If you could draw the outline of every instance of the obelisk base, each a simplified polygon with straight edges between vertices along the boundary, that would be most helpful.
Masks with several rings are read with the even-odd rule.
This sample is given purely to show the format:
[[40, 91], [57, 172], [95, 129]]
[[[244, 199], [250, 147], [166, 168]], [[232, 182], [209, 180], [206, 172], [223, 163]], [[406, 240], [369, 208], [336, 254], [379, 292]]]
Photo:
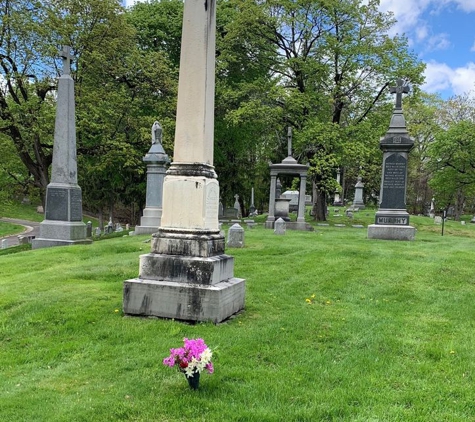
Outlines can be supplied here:
[[60, 221], [44, 220], [40, 225], [40, 237], [32, 240], [32, 249], [36, 249], [48, 247], [61, 246], [69, 246], [79, 244], [91, 244], [92, 240], [86, 238], [86, 225], [82, 222], [72, 222]]
[[152, 237], [151, 247], [152, 253], [140, 255], [139, 278], [124, 281], [123, 302], [124, 314], [144, 316], [152, 316], [191, 321], [210, 321], [218, 323], [244, 308], [245, 280], [234, 278], [234, 258], [224, 253], [224, 237], [213, 233], [175, 233], [160, 228]]
[[416, 229], [409, 225], [409, 215], [405, 209], [379, 209], [375, 215], [375, 224], [369, 225], [368, 228], [368, 238], [371, 239], [398, 240], [406, 240], [410, 241], [414, 240]]
[[140, 221], [140, 225], [135, 227], [134, 233], [135, 235], [148, 234], [152, 234], [157, 232], [159, 227], [161, 223], [162, 209], [154, 207], [144, 208], [143, 215]]

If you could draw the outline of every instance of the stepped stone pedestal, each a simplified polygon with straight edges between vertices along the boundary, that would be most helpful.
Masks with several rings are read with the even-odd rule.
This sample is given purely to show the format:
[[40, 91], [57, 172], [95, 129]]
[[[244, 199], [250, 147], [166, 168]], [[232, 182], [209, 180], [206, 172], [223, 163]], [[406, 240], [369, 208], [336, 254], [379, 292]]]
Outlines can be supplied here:
[[219, 186], [213, 164], [215, 25], [215, 1], [185, 0], [175, 139], [174, 161], [167, 172], [163, 186], [163, 210], [160, 229], [152, 235], [151, 252], [140, 257], [139, 277], [124, 281], [123, 298], [124, 313], [132, 315], [154, 316], [192, 321], [211, 321], [217, 323], [244, 308], [245, 280], [234, 277], [234, 259], [225, 253], [225, 241], [219, 230], [218, 214], [219, 204]]

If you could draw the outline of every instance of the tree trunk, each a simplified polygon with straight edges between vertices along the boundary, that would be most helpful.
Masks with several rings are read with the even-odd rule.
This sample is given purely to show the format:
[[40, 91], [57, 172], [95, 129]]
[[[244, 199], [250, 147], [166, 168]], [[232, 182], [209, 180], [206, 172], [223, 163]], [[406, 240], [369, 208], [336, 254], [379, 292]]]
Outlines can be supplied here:
[[327, 210], [326, 195], [317, 189], [315, 181], [312, 181], [312, 190], [313, 204], [312, 211], [313, 219], [317, 221], [326, 221]]

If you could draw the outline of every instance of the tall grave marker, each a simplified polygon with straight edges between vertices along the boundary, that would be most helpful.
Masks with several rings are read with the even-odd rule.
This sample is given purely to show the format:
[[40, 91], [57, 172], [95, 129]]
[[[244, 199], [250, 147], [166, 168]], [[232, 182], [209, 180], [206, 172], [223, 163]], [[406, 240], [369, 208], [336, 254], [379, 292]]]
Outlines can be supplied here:
[[219, 230], [218, 214], [219, 202], [219, 186], [213, 164], [215, 44], [215, 12], [216, 0], [185, 0], [182, 37], [174, 155], [174, 161], [167, 172], [163, 188], [163, 210], [160, 229], [152, 236], [151, 253], [140, 256], [139, 277], [124, 281], [123, 302], [124, 313], [132, 315], [148, 315], [194, 321], [222, 321], [244, 307], [245, 281], [234, 277], [234, 259], [225, 253], [225, 241]]
[[57, 107], [56, 113], [51, 180], [47, 187], [46, 193], [45, 218], [40, 225], [40, 236], [32, 241], [32, 249], [47, 247], [91, 243], [92, 241], [86, 238], [86, 226], [82, 220], [82, 194], [81, 189], [77, 183], [76, 131], [75, 120], [75, 109], [74, 82], [70, 75], [72, 57], [69, 46], [64, 46], [60, 54], [63, 60], [63, 71], [58, 80]]
[[162, 128], [158, 121], [155, 121], [152, 127], [152, 145], [147, 154], [144, 156], [143, 161], [147, 163], [146, 205], [143, 211], [143, 215], [141, 218], [140, 225], [135, 227], [135, 234], [151, 234], [157, 232], [161, 223], [162, 209], [163, 186], [166, 170], [166, 166], [169, 162], [169, 158], [163, 149], [162, 140]]
[[404, 85], [400, 78], [396, 86], [391, 88], [391, 93], [396, 93], [396, 100], [388, 131], [380, 141], [380, 147], [383, 152], [383, 161], [379, 208], [375, 217], [375, 224], [368, 226], [368, 238], [395, 240], [413, 240], [415, 235], [415, 228], [409, 225], [409, 215], [406, 208], [407, 165], [408, 155], [414, 144], [414, 140], [410, 137], [406, 128], [406, 124], [402, 109], [402, 93], [409, 93], [409, 87]]

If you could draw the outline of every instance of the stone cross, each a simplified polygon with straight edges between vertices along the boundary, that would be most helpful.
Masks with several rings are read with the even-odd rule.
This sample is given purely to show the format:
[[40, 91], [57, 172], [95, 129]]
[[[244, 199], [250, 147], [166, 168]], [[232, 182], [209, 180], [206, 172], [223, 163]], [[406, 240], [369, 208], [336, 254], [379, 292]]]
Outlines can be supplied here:
[[390, 93], [394, 94], [395, 92], [396, 96], [396, 103], [395, 108], [400, 109], [402, 108], [402, 94], [405, 93], [407, 94], [409, 91], [409, 86], [405, 85], [403, 85], [403, 81], [402, 79], [398, 79], [397, 81], [397, 85], [394, 87], [390, 87]]
[[292, 156], [292, 127], [288, 127], [288, 136], [287, 134], [288, 140], [288, 155], [289, 157]]
[[63, 46], [62, 50], [59, 53], [61, 57], [63, 60], [63, 75], [67, 74], [69, 75], [71, 71], [71, 62], [74, 58], [74, 57], [71, 53], [71, 48], [68, 46]]

